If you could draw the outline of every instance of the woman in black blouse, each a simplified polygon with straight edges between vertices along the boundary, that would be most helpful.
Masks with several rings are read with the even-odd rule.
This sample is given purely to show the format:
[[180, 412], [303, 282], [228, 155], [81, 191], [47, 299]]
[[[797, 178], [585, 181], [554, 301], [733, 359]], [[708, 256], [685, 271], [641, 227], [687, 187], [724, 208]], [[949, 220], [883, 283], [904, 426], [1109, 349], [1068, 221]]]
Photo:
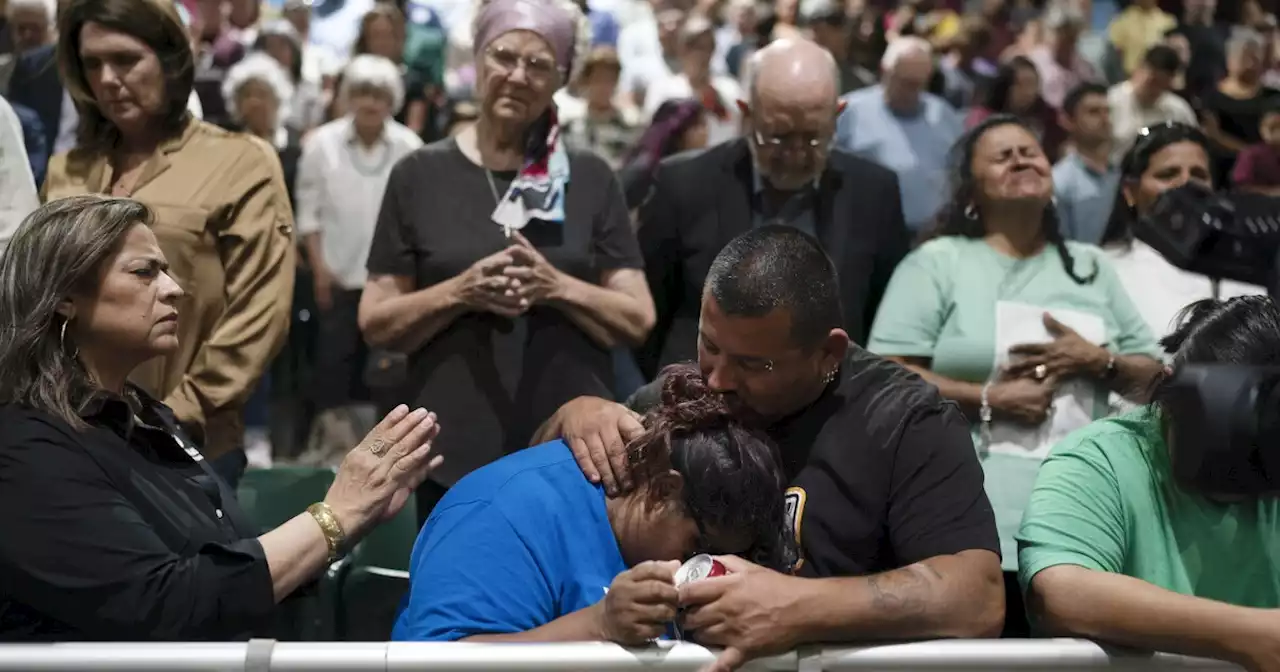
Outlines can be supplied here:
[[1260, 128], [1263, 115], [1280, 103], [1280, 92], [1264, 86], [1262, 78], [1266, 71], [1265, 54], [1266, 43], [1259, 34], [1249, 29], [1236, 29], [1227, 43], [1227, 76], [1220, 81], [1216, 87], [1204, 93], [1201, 99], [1204, 132], [1214, 142], [1214, 183], [1229, 186], [1231, 169], [1239, 152], [1251, 145], [1261, 143]]
[[559, 140], [552, 95], [571, 74], [576, 54], [585, 53], [591, 32], [572, 0], [492, 0], [479, 9], [474, 25], [480, 117], [472, 128], [407, 156], [392, 170], [372, 244], [358, 320], [370, 345], [408, 354], [408, 383], [397, 401], [429, 403], [445, 422], [458, 429], [442, 435], [439, 446], [448, 463], [418, 494], [419, 514], [423, 520], [448, 486], [469, 472], [528, 444], [535, 429], [563, 403], [580, 395], [613, 396], [612, 347], [642, 343], [653, 323], [654, 311], [620, 185], [605, 161], [592, 153], [565, 149]]
[[179, 289], [150, 227], [155, 215], [136, 200], [79, 195], [47, 204], [25, 219], [0, 261], [0, 511], [0, 640], [219, 640], [243, 638], [268, 623], [275, 605], [314, 576], [377, 523], [398, 513], [414, 489], [442, 459], [431, 456], [430, 441], [438, 430], [432, 414], [398, 407], [345, 458], [325, 499], [260, 537], [237, 508], [234, 495], [182, 433], [169, 409], [125, 381], [138, 365], [177, 348]]

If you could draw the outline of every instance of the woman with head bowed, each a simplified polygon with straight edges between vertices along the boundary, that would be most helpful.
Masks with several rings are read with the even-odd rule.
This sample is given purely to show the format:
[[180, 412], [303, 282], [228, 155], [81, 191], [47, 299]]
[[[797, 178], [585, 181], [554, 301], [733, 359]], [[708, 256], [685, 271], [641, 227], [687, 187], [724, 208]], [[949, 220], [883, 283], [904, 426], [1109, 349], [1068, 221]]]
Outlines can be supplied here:
[[262, 52], [252, 52], [229, 69], [223, 82], [223, 95], [228, 105], [233, 126], [266, 142], [276, 149], [292, 204], [294, 197], [295, 182], [301, 150], [301, 137], [298, 129], [288, 125], [297, 91], [287, 72], [276, 59]]
[[361, 300], [358, 321], [370, 345], [405, 355], [404, 371], [392, 357], [387, 368], [370, 367], [384, 407], [399, 403], [429, 404], [455, 430], [441, 436], [439, 446], [449, 465], [418, 493], [422, 519], [447, 488], [467, 473], [527, 445], [536, 427], [566, 401], [584, 394], [610, 397], [614, 379], [611, 348], [643, 342], [655, 317], [621, 186], [606, 162], [595, 154], [564, 147], [552, 95], [571, 78], [590, 41], [586, 19], [572, 0], [490, 0], [480, 4], [474, 23], [479, 109], [478, 122], [457, 136], [429, 145], [401, 159], [389, 178], [368, 261], [369, 278]]
[[276, 604], [315, 577], [381, 521], [397, 514], [415, 488], [440, 461], [429, 448], [438, 427], [428, 411], [397, 408], [345, 457], [325, 498], [280, 526], [261, 534], [240, 512], [233, 491], [213, 470], [181, 429], [171, 408], [127, 380], [145, 361], [170, 356], [180, 348], [190, 304], [171, 273], [174, 266], [156, 233], [157, 213], [135, 200], [88, 195], [48, 203], [25, 220], [0, 259], [0, 505], [0, 639], [7, 641], [241, 640], [269, 627]]
[[289, 322], [295, 260], [292, 214], [287, 188], [274, 146], [249, 134], [235, 134], [197, 120], [186, 110], [194, 75], [193, 57], [187, 33], [171, 0], [70, 0], [60, 14], [57, 56], [62, 78], [76, 105], [79, 123], [76, 148], [51, 160], [44, 189], [46, 201], [87, 193], [129, 197], [147, 204], [155, 213], [154, 233], [184, 294], [178, 301], [184, 316], [177, 346], [164, 357], [151, 360], [134, 372], [134, 380], [148, 393], [164, 402], [203, 452], [233, 482], [244, 468], [242, 407], [284, 340]]
[[[412, 554], [410, 592], [393, 630], [392, 639], [440, 641], [610, 641], [636, 647], [664, 634], [677, 615], [678, 599], [675, 573], [681, 562], [698, 553], [735, 554], [780, 571], [789, 571], [798, 558], [783, 492], [784, 481], [778, 449], [765, 434], [736, 418], [724, 396], [710, 389], [695, 366], [674, 365], [663, 372], [661, 402], [643, 418], [644, 431], [628, 446], [628, 461], [637, 487], [626, 495], [606, 497], [603, 487], [588, 480], [565, 442], [557, 440], [505, 457], [466, 476], [444, 497], [423, 528]], [[725, 558], [726, 567], [739, 568], [735, 558]]]
[[[1114, 645], [1219, 659], [1252, 671], [1275, 669], [1280, 596], [1275, 569], [1280, 562], [1280, 498], [1241, 484], [1275, 481], [1267, 467], [1275, 442], [1265, 420], [1257, 430], [1253, 459], [1243, 462], [1238, 447], [1250, 435], [1236, 430], [1226, 415], [1199, 411], [1212, 403], [1201, 395], [1232, 387], [1204, 384], [1196, 395], [1174, 381], [1198, 380], [1206, 369], [1272, 369], [1280, 364], [1280, 306], [1266, 295], [1201, 300], [1186, 306], [1162, 343], [1171, 367], [1155, 387], [1152, 404], [1094, 424], [1057, 445], [1040, 470], [1017, 538], [1020, 579], [1033, 618], [1046, 637], [1090, 637]], [[1226, 446], [1207, 437], [1227, 436], [1226, 426], [1233, 428]]]

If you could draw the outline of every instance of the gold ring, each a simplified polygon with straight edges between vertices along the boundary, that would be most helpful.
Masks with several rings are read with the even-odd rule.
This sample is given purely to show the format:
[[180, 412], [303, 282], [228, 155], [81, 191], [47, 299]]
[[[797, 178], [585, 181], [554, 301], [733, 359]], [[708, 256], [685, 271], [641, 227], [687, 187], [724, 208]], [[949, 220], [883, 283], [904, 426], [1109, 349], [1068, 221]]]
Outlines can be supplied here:
[[1044, 364], [1040, 364], [1035, 367], [1034, 371], [1034, 375], [1037, 380], [1042, 380], [1046, 378], [1047, 374], [1047, 366]]
[[387, 453], [390, 448], [390, 444], [382, 439], [376, 439], [369, 447], [369, 451], [376, 457], [381, 457]]

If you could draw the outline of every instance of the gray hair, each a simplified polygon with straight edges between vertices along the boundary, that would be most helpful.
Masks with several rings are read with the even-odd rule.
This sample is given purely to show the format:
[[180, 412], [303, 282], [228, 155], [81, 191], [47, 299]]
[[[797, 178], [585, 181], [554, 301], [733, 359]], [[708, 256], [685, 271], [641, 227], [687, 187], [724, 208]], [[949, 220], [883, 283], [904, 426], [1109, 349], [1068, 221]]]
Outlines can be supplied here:
[[1248, 47], [1252, 46], [1261, 49], [1265, 48], [1266, 44], [1265, 40], [1261, 34], [1252, 28], [1238, 26], [1233, 28], [1229, 37], [1226, 43], [1226, 53], [1230, 55], [1238, 53]]
[[232, 117], [237, 121], [241, 121], [238, 106], [234, 103], [242, 87], [251, 82], [264, 84], [273, 92], [278, 104], [277, 116], [278, 124], [289, 117], [294, 93], [294, 87], [290, 77], [281, 64], [268, 54], [261, 52], [254, 52], [247, 55], [233, 66], [226, 73], [222, 89], [223, 96], [228, 105]]
[[1061, 3], [1056, 3], [1046, 12], [1043, 24], [1048, 30], [1058, 30], [1069, 27], [1082, 28], [1086, 23], [1085, 17], [1077, 8], [1065, 5]]
[[76, 356], [75, 346], [63, 340], [67, 322], [57, 311], [63, 300], [74, 293], [95, 291], [102, 265], [109, 263], [127, 233], [137, 225], [152, 225], [155, 216], [147, 206], [130, 199], [88, 195], [53, 201], [36, 210], [24, 220], [0, 257], [0, 403], [15, 403], [48, 413], [80, 430], [88, 427], [78, 415], [85, 402], [100, 389]]
[[375, 89], [384, 93], [392, 99], [392, 114], [398, 113], [404, 103], [405, 93], [401, 72], [395, 63], [386, 58], [370, 54], [362, 54], [353, 57], [343, 71], [339, 96], [344, 101], [348, 101], [353, 90]]
[[917, 36], [900, 36], [888, 45], [882, 57], [880, 65], [883, 72], [892, 72], [901, 60], [908, 55], [919, 53], [932, 59], [933, 53], [932, 47], [928, 41]]
[[50, 24], [54, 24], [56, 17], [56, 5], [55, 0], [9, 0], [5, 12], [5, 19], [12, 19], [18, 11], [25, 10], [44, 11]]

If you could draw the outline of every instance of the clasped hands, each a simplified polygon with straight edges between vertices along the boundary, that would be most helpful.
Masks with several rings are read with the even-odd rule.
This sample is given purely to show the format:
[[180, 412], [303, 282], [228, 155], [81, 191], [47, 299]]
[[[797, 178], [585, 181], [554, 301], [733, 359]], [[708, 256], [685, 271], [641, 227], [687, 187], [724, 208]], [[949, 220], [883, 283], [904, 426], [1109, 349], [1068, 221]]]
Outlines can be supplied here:
[[602, 639], [633, 646], [643, 645], [665, 633], [668, 624], [678, 619], [683, 630], [692, 634], [697, 643], [724, 649], [715, 661], [704, 668], [702, 672], [730, 672], [753, 658], [783, 653], [799, 645], [798, 630], [787, 618], [799, 614], [794, 583], [800, 579], [767, 569], [733, 556], [717, 557], [726, 567], [728, 574], [691, 583], [677, 589], [674, 584], [674, 574], [679, 562], [644, 562], [616, 577], [604, 599], [595, 606], [597, 628]]
[[1054, 340], [1047, 343], [1014, 345], [1009, 351], [1014, 360], [1001, 372], [1000, 377], [990, 388], [988, 402], [992, 408], [1008, 418], [1021, 423], [1036, 425], [1046, 420], [1059, 384], [1066, 379], [1083, 377], [1100, 378], [1106, 371], [1111, 356], [1106, 349], [1090, 342], [1046, 312], [1043, 317], [1045, 327]]
[[513, 232], [513, 244], [502, 250], [476, 262], [459, 276], [459, 302], [467, 308], [479, 312], [488, 312], [511, 318], [524, 314], [532, 306], [554, 300], [561, 295], [566, 275], [558, 270], [519, 232]]

